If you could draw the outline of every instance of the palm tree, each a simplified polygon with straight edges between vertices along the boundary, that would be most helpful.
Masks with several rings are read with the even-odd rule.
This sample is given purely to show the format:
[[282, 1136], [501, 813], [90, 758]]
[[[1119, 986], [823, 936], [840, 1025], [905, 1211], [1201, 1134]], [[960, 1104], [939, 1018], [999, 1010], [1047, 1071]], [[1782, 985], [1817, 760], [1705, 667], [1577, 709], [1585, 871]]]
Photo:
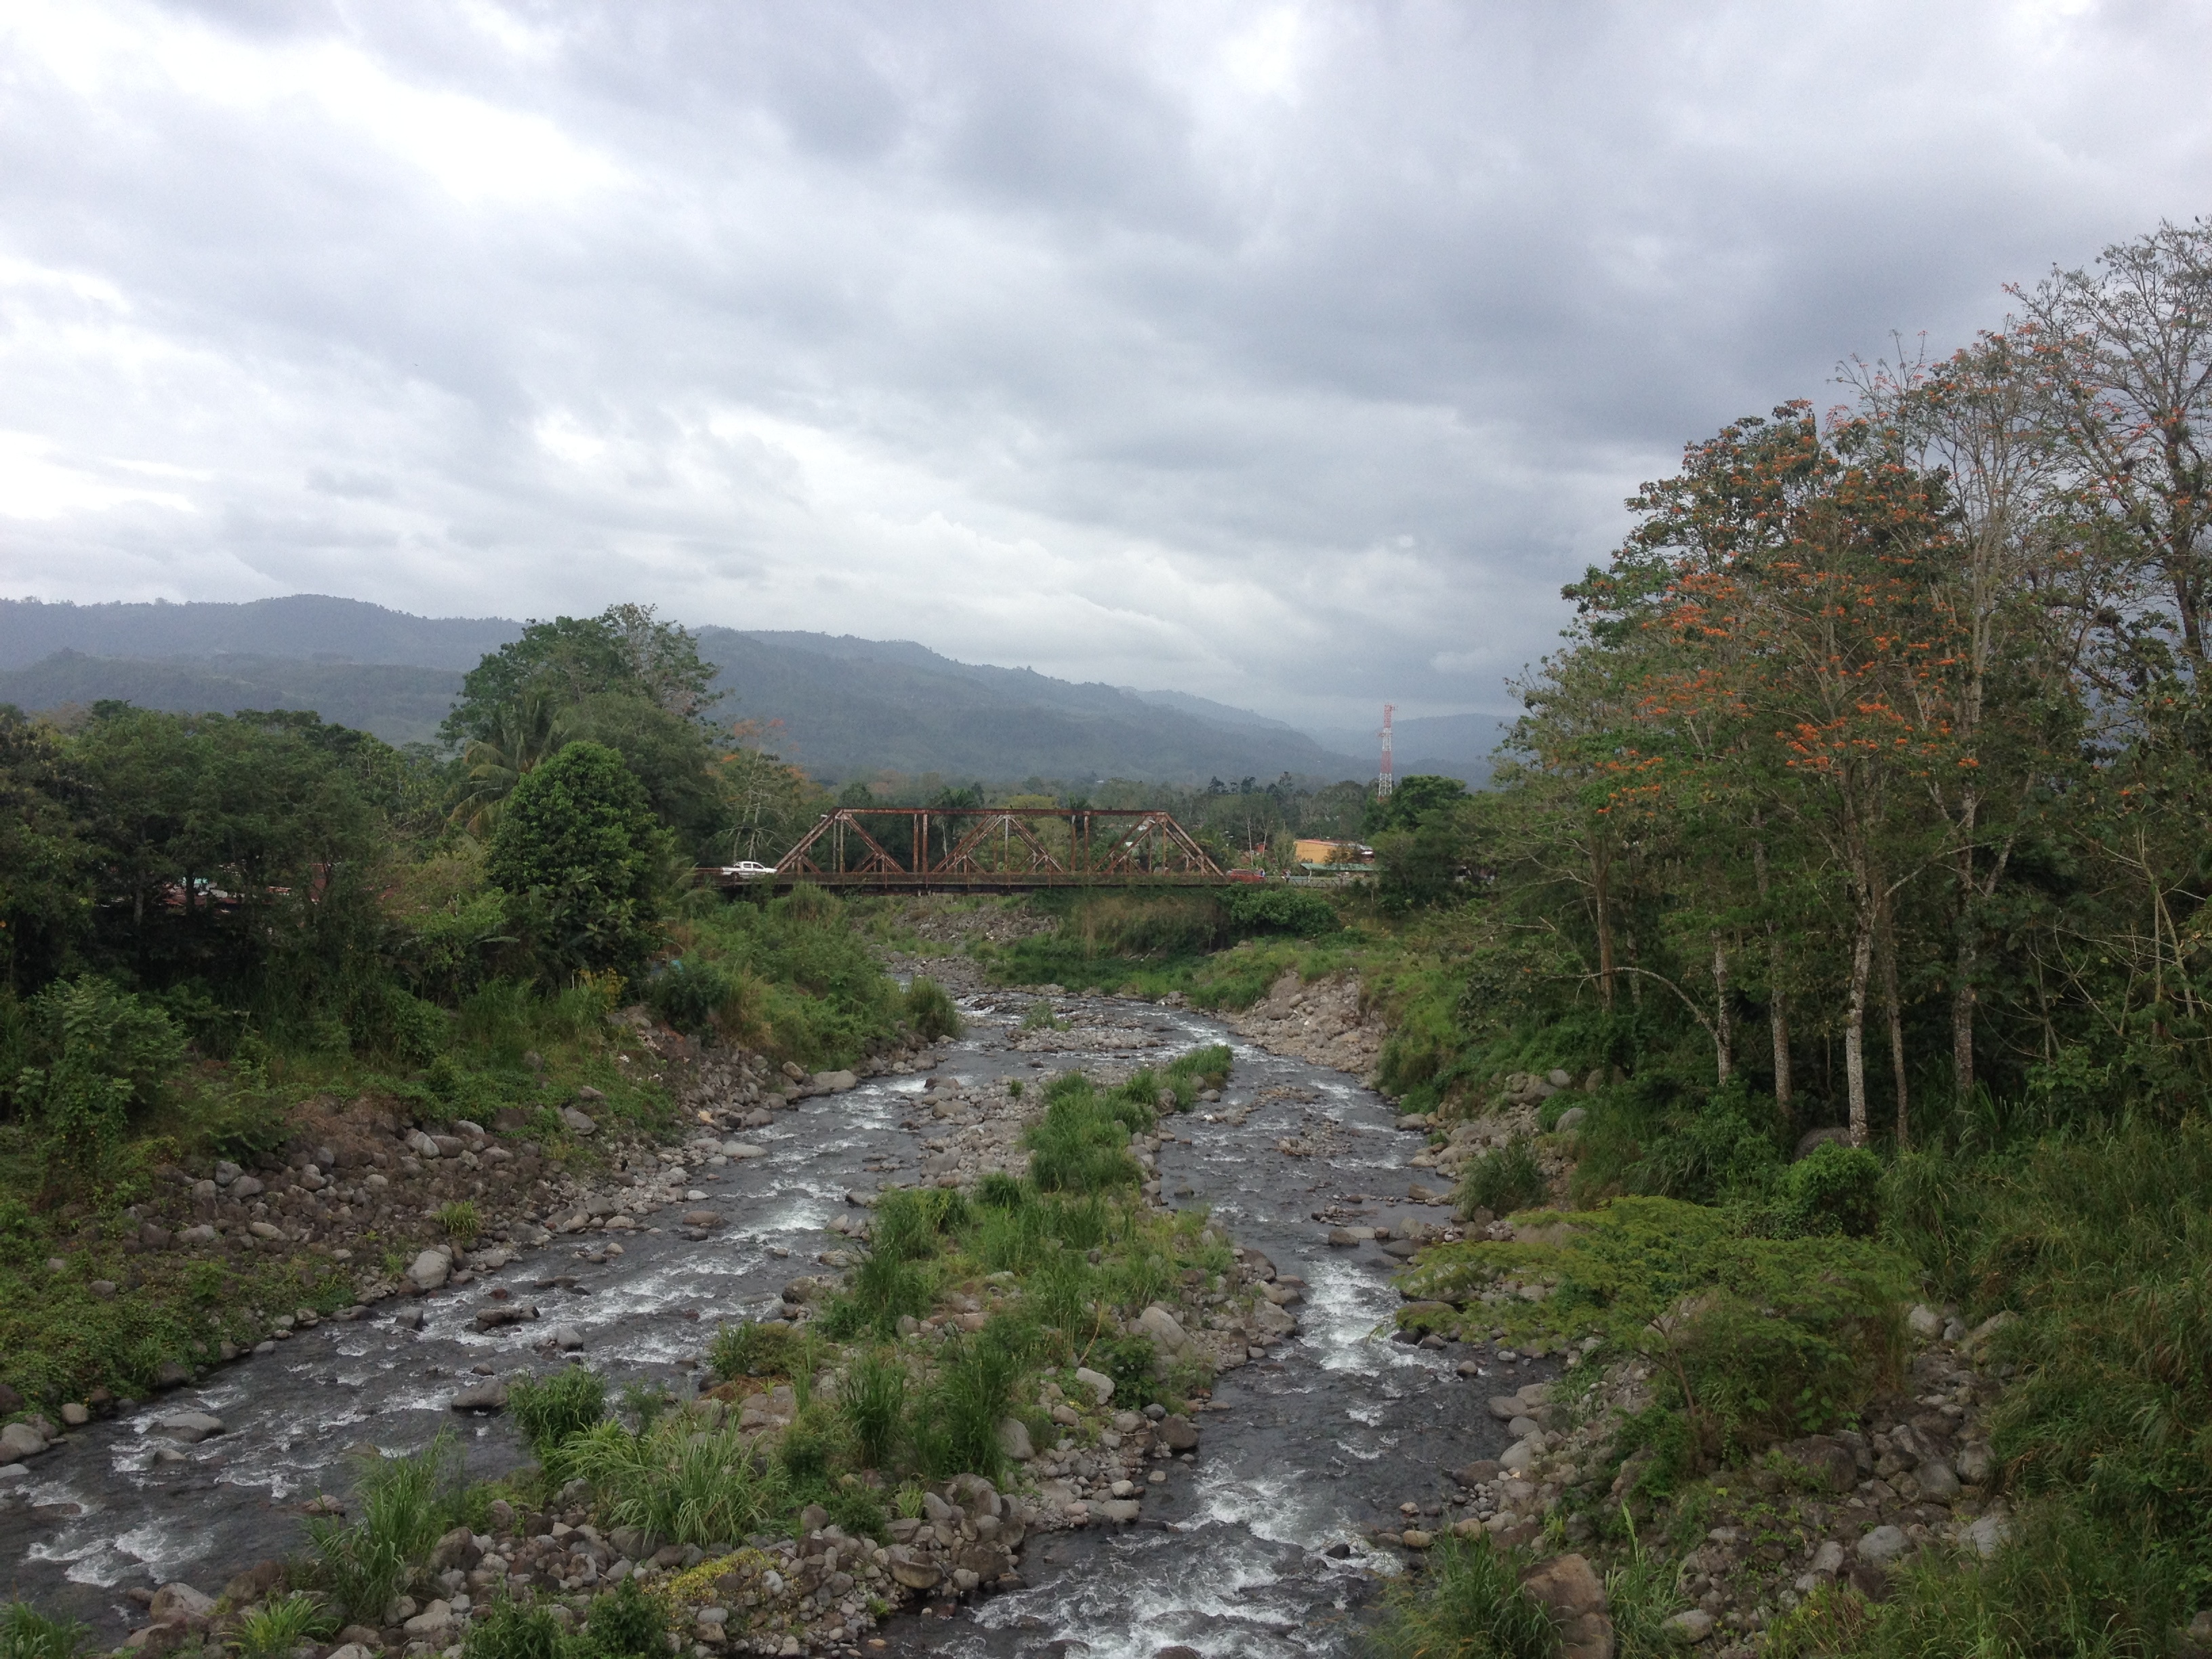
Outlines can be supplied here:
[[570, 740], [571, 710], [543, 686], [532, 686], [496, 712], [488, 735], [471, 741], [463, 753], [468, 775], [449, 817], [479, 839], [488, 838], [496, 823], [500, 810], [517, 783]]

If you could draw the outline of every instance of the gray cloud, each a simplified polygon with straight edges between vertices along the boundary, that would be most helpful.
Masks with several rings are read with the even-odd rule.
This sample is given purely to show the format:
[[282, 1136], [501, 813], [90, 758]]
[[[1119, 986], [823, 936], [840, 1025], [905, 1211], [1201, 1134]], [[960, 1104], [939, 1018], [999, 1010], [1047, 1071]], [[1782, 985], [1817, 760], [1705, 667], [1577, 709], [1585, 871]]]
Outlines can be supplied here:
[[1304, 718], [1363, 725], [1385, 696], [1416, 714], [1501, 705], [1500, 678], [1544, 650], [1563, 619], [1556, 589], [1619, 537], [1623, 495], [1719, 422], [1796, 395], [1826, 398], [1837, 360], [1924, 330], [1939, 349], [2002, 317], [2002, 287], [2205, 204], [2209, 120], [2194, 90], [2212, 19], [2183, 4], [1493, 5], [755, 6], [26, 3], [0, 26], [0, 581], [48, 598], [240, 598], [313, 587], [429, 612], [548, 614], [641, 596], [689, 620], [914, 637], [954, 654], [1089, 679], [1176, 686]]

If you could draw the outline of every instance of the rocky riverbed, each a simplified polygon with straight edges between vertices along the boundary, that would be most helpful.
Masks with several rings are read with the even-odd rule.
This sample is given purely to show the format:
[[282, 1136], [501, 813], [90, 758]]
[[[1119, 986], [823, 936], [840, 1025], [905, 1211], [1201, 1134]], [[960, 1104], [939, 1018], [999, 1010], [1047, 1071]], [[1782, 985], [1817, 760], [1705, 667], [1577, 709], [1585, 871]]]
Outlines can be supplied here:
[[[32, 1425], [0, 1522], [16, 1590], [115, 1639], [133, 1629], [194, 1630], [193, 1588], [246, 1596], [302, 1542], [302, 1519], [343, 1503], [349, 1449], [410, 1449], [458, 1422], [470, 1472], [493, 1474], [524, 1456], [496, 1402], [510, 1382], [580, 1354], [612, 1376], [693, 1394], [705, 1337], [720, 1321], [803, 1307], [796, 1280], [832, 1279], [883, 1186], [963, 1182], [1017, 1161], [1012, 1084], [1079, 1064], [1105, 1078], [1231, 1033], [1186, 1011], [1100, 998], [1053, 998], [1060, 1030], [1022, 1029], [1035, 997], [997, 993], [963, 984], [971, 1034], [946, 1049], [891, 1058], [875, 1075], [790, 1079], [754, 1057], [696, 1054], [669, 1033], [638, 1028], [636, 1054], [691, 1070], [685, 1109], [707, 1119], [678, 1146], [615, 1146], [596, 1181], [530, 1167], [512, 1129], [466, 1124], [426, 1151], [398, 1125], [365, 1125], [331, 1157], [292, 1162], [273, 1202], [266, 1174], [179, 1171], [174, 1221], [258, 1239], [256, 1219], [339, 1251], [355, 1219], [472, 1196], [489, 1215], [479, 1245], [362, 1267], [359, 1302], [339, 1317], [274, 1319], [258, 1351], [145, 1402], [84, 1402], [84, 1421]], [[1485, 1390], [1539, 1374], [1515, 1356], [1420, 1349], [1389, 1340], [1391, 1245], [1445, 1220], [1435, 1204], [1408, 1200], [1406, 1164], [1423, 1146], [1356, 1077], [1241, 1042], [1229, 1088], [1139, 1147], [1162, 1205], [1205, 1204], [1246, 1255], [1228, 1303], [1154, 1308], [1223, 1372], [1202, 1412], [1176, 1423], [1077, 1398], [1061, 1443], [1034, 1447], [1006, 1491], [947, 1490], [889, 1547], [815, 1528], [787, 1540], [729, 1540], [749, 1556], [690, 1590], [688, 1638], [710, 1653], [716, 1626], [770, 1603], [787, 1626], [776, 1651], [919, 1642], [1012, 1651], [1080, 1641], [1099, 1655], [1146, 1655], [1179, 1641], [1206, 1650], [1294, 1653], [1341, 1646], [1377, 1571], [1395, 1566], [1370, 1540], [1413, 1488], [1448, 1503], [1455, 1468], [1504, 1449], [1504, 1430], [1480, 1407]], [[709, 1565], [594, 1529], [580, 1506], [557, 1507], [443, 1544], [442, 1596], [345, 1634], [356, 1647], [438, 1650], [484, 1593], [504, 1587], [578, 1601], [626, 1569], [677, 1582]], [[918, 1604], [938, 1616], [873, 1628], [881, 1611]]]

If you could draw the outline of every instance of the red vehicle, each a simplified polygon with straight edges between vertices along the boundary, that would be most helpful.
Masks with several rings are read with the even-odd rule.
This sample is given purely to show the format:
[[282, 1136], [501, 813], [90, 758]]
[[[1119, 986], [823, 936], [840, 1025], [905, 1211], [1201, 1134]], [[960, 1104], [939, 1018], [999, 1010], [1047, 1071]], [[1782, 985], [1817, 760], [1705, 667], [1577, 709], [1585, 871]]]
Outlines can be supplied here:
[[1243, 884], [1255, 884], [1264, 882], [1267, 873], [1261, 870], [1238, 868], [1225, 872], [1229, 881]]

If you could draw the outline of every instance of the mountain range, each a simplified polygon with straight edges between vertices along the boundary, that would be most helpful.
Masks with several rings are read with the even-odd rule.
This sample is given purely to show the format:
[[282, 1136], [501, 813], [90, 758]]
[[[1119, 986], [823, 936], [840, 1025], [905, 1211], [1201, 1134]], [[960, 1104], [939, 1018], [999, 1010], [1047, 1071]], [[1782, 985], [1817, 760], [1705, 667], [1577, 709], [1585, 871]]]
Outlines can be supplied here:
[[[1186, 693], [1067, 682], [1030, 671], [962, 663], [915, 643], [791, 631], [744, 631], [709, 625], [696, 629], [702, 659], [717, 665], [726, 696], [715, 716], [759, 722], [767, 744], [829, 783], [885, 770], [1006, 783], [1028, 779], [1080, 783], [1113, 776], [1188, 784], [1291, 775], [1309, 781], [1370, 777], [1376, 763], [1374, 740], [1350, 732], [1311, 734], [1282, 720]], [[37, 711], [114, 697], [172, 711], [304, 708], [398, 743], [432, 741], [468, 667], [521, 633], [521, 623], [498, 618], [424, 618], [351, 599], [303, 595], [241, 603], [68, 605], [0, 599], [0, 702]], [[1500, 723], [1492, 715], [1460, 715], [1398, 723], [1398, 775], [1431, 770], [1480, 782]]]

